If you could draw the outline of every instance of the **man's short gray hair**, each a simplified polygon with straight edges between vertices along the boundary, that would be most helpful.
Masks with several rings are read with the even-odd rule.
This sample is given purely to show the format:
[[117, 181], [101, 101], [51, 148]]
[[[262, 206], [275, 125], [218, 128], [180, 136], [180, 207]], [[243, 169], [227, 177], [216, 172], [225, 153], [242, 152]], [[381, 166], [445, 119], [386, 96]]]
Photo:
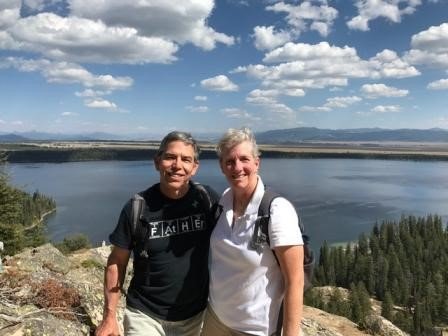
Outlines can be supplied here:
[[190, 133], [181, 131], [172, 131], [165, 136], [162, 140], [159, 147], [158, 151], [155, 158], [160, 158], [165, 152], [167, 148], [168, 144], [174, 141], [180, 141], [187, 145], [191, 145], [194, 150], [194, 160], [197, 162], [199, 159], [200, 150], [199, 146], [195, 140]]
[[221, 138], [216, 148], [217, 155], [221, 159], [224, 152], [246, 141], [252, 144], [252, 154], [255, 158], [259, 158], [260, 154], [254, 135], [250, 129], [246, 127], [242, 127], [244, 128], [238, 129], [229, 128], [226, 132]]

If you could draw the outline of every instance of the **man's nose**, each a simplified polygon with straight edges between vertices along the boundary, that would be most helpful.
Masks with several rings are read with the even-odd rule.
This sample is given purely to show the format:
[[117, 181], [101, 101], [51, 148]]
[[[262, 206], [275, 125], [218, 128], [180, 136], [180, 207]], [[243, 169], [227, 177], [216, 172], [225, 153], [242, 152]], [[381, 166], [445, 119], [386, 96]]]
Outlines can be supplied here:
[[173, 166], [176, 167], [180, 167], [182, 160], [180, 156], [176, 157], [173, 161]]

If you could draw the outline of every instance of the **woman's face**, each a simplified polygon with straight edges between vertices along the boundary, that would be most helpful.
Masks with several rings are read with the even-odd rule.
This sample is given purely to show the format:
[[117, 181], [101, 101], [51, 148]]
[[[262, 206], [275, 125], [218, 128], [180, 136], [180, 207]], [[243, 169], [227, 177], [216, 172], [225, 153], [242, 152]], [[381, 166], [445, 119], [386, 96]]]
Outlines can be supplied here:
[[223, 152], [220, 161], [221, 170], [227, 179], [232, 189], [237, 190], [246, 190], [251, 192], [255, 189], [257, 182], [257, 175], [260, 161], [258, 157], [253, 157], [253, 152], [252, 143], [245, 141]]

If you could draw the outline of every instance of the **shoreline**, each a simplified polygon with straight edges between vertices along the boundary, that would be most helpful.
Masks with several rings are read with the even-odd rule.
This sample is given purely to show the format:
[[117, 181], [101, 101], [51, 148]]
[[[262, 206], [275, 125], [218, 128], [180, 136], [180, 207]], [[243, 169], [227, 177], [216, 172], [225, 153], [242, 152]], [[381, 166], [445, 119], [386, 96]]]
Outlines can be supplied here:
[[[448, 161], [448, 143], [404, 143], [310, 143], [274, 145], [260, 144], [259, 147], [263, 158], [338, 158], [361, 159], [407, 160], [422, 161]], [[94, 161], [129, 161], [150, 160], [156, 155], [158, 144], [153, 142], [122, 142], [112, 143], [104, 142], [100, 143], [82, 142], [44, 142], [42, 143], [0, 144], [0, 152], [5, 152], [7, 156], [7, 161], [13, 163], [41, 163], [48, 162], [52, 163]], [[209, 143], [200, 143], [201, 149], [200, 159], [217, 159], [214, 147], [216, 145]]]
[[56, 207], [52, 209], [47, 211], [41, 215], [40, 219], [38, 219], [31, 225], [27, 227], [23, 228], [23, 231], [27, 231], [32, 229], [36, 227], [37, 226], [44, 224], [44, 221], [47, 216], [55, 212], [57, 208]]

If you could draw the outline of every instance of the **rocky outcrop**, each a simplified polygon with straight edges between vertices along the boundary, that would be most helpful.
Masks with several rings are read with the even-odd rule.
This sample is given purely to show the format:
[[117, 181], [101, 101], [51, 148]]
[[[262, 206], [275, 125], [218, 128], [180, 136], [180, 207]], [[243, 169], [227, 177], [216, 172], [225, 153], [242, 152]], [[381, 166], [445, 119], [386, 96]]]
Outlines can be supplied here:
[[[71, 336], [92, 335], [102, 318], [103, 294], [103, 271], [110, 248], [106, 246], [89, 250], [79, 251], [69, 256], [65, 256], [50, 244], [46, 244], [37, 248], [28, 249], [17, 255], [6, 259], [3, 271], [0, 275], [0, 336], [44, 336]], [[302, 325], [303, 336], [358, 336], [367, 334], [357, 328], [356, 324], [342, 317], [332, 315], [315, 308], [305, 307]], [[392, 336], [400, 336], [405, 335], [388, 321], [378, 317], [372, 317], [372, 324], [376, 329], [377, 335]], [[124, 300], [122, 298], [120, 312], [118, 319], [121, 325]], [[130, 279], [132, 270], [128, 270], [127, 279]]]

